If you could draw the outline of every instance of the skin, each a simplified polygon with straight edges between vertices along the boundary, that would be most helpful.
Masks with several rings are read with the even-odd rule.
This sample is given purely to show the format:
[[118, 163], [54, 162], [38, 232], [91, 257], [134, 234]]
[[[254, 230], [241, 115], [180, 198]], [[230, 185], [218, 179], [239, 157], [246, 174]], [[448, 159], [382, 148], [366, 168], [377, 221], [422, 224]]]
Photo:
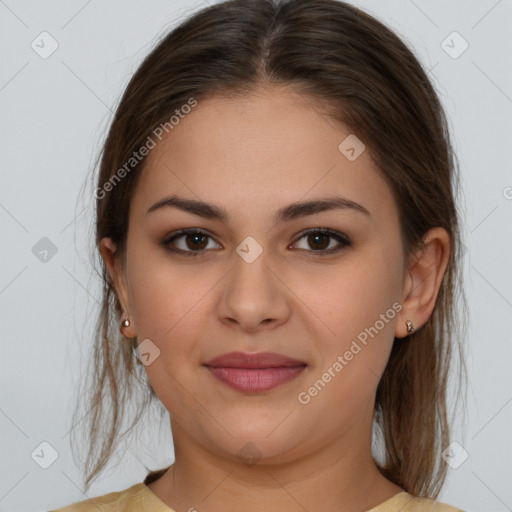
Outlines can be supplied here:
[[[408, 318], [418, 330], [431, 316], [449, 255], [449, 236], [443, 228], [434, 228], [425, 236], [426, 246], [407, 262], [403, 260], [397, 208], [387, 184], [378, 173], [367, 150], [351, 162], [337, 148], [351, 130], [327, 117], [312, 102], [288, 89], [264, 88], [244, 98], [213, 97], [202, 101], [151, 152], [131, 202], [126, 261], [114, 257], [115, 244], [107, 237], [99, 247], [131, 326], [121, 328], [125, 336], [151, 340], [161, 353], [145, 370], [158, 397], [170, 413], [176, 461], [169, 471], [148, 488], [176, 512], [194, 508], [210, 512], [275, 510], [295, 512], [309, 510], [354, 512], [371, 509], [403, 490], [379, 473], [371, 453], [373, 409], [377, 385], [388, 361], [394, 338], [406, 338]], [[294, 380], [264, 393], [243, 394], [216, 380], [202, 364], [217, 355], [235, 350], [247, 352], [274, 351], [308, 363], [305, 371]], [[309, 389], [365, 329], [373, 325], [397, 301], [403, 307], [308, 404], [298, 403], [298, 394]], [[334, 196], [346, 197], [368, 208], [371, 217], [347, 208], [325, 211], [279, 224], [272, 222], [275, 210], [294, 202]], [[146, 214], [151, 205], [171, 194], [212, 203], [228, 211], [228, 222], [207, 219], [168, 206]], [[189, 252], [203, 250], [198, 258], [170, 253], [160, 242], [181, 228], [199, 228], [212, 238], [180, 237], [173, 246]], [[249, 264], [235, 250], [247, 236], [253, 237], [264, 250], [256, 260]], [[347, 235], [352, 244], [344, 247], [334, 238], [310, 239], [301, 232], [317, 227], [327, 228]], [[260, 457], [252, 464], [243, 463], [238, 455], [245, 443], [253, 443]], [[335, 254], [320, 255], [319, 248], [341, 247]]]

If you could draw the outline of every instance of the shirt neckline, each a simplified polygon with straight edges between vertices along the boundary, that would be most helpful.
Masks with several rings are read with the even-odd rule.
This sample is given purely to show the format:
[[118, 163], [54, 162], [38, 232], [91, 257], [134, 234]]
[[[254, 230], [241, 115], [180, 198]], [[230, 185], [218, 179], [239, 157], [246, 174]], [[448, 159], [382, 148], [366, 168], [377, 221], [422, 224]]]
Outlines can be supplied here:
[[[157, 506], [163, 510], [158, 512], [176, 512], [171, 508], [158, 497], [146, 484], [142, 482], [137, 485], [139, 487], [138, 491], [140, 491], [143, 505], [153, 506]], [[404, 499], [408, 498], [412, 499], [413, 497], [404, 490], [402, 490], [387, 500], [366, 511], [367, 512], [378, 512], [379, 508], [383, 506], [395, 505], [404, 502]]]
[[375, 506], [367, 511], [365, 512], [378, 512], [379, 509], [384, 506], [395, 505], [405, 505], [409, 501], [414, 498], [414, 497], [404, 490], [402, 490], [385, 501]]

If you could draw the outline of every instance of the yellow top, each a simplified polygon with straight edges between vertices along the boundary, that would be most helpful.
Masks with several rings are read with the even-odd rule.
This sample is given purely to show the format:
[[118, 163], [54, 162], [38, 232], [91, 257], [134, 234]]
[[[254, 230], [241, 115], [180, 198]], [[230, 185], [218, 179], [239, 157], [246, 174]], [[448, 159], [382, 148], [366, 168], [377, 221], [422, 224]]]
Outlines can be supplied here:
[[[122, 491], [114, 492], [98, 497], [76, 503], [50, 512], [175, 512], [163, 502], [142, 482]], [[415, 497], [404, 491], [395, 495], [383, 503], [366, 512], [465, 512], [460, 509], [431, 499]]]

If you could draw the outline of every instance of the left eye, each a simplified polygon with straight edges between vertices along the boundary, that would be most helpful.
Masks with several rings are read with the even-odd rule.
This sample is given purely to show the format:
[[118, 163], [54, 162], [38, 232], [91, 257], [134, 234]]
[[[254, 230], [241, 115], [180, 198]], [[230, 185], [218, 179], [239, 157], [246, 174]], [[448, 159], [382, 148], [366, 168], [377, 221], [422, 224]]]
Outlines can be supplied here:
[[[208, 247], [208, 239], [214, 240], [209, 234], [200, 230], [190, 229], [185, 229], [165, 239], [162, 243], [169, 251], [190, 256], [200, 256]], [[317, 249], [309, 252], [322, 253], [331, 253], [339, 251], [343, 248], [351, 245], [350, 240], [344, 235], [333, 231], [317, 228], [319, 229], [310, 230], [302, 234], [297, 240], [306, 239], [306, 243], [311, 247]], [[338, 242], [338, 246], [329, 247], [333, 238]], [[181, 248], [176, 241], [181, 239], [183, 243]], [[217, 248], [222, 248], [217, 244]]]
[[[312, 251], [322, 253], [324, 252], [329, 253], [335, 252], [346, 246], [350, 246], [350, 242], [346, 236], [337, 233], [329, 230], [324, 230], [318, 229], [309, 231], [303, 234], [298, 240], [306, 238], [306, 242], [311, 247], [315, 247], [320, 250]], [[330, 247], [329, 239], [334, 239], [338, 242], [338, 246]]]

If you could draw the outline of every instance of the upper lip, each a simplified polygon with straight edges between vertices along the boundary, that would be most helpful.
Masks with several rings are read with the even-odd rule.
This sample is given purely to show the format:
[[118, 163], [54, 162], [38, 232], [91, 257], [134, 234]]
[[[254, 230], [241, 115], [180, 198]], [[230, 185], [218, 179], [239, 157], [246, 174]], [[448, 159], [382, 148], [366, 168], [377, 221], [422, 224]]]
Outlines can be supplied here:
[[206, 366], [219, 367], [246, 368], [260, 368], [283, 367], [289, 367], [306, 365], [306, 363], [277, 353], [269, 352], [250, 353], [238, 352], [229, 352], [231, 353], [222, 354], [205, 363]]

